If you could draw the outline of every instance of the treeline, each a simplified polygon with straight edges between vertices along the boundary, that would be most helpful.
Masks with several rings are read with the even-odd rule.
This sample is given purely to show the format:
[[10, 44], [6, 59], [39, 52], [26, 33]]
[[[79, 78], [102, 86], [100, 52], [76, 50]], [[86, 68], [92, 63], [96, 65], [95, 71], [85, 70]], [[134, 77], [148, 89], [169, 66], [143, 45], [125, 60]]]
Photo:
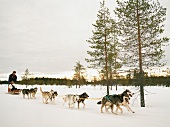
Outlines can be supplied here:
[[[73, 80], [65, 78], [61, 79], [63, 78], [47, 78], [45, 77], [39, 78], [35, 77], [37, 78], [32, 78], [25, 80], [27, 79], [20, 80], [22, 81], [17, 81], [16, 84], [27, 85], [36, 85], [34, 84], [39, 85], [65, 85], [70, 86], [75, 85], [80, 87], [79, 83], [79, 81], [74, 79]], [[86, 80], [84, 78], [80, 83], [83, 84], [91, 84], [91, 82], [84, 81]], [[0, 81], [0, 84], [8, 84], [8, 81]]]
[[[23, 80], [15, 82], [18, 84], [25, 85], [36, 85], [34, 84], [41, 85], [66, 85], [71, 87], [72, 86], [80, 87], [81, 85], [85, 85], [89, 84], [94, 85], [105, 85], [106, 80], [94, 81], [92, 81], [90, 82], [84, 79], [84, 80], [79, 81], [75, 79], [71, 79], [63, 78], [65, 79], [55, 78], [46, 78], [42, 77], [44, 78], [32, 78], [28, 80]], [[144, 82], [145, 86], [163, 86], [170, 87], [170, 77], [144, 77]], [[119, 85], [128, 86], [138, 86], [138, 79], [124, 78], [122, 79], [113, 79], [109, 80], [109, 86], [113, 86], [117, 84]], [[8, 84], [8, 82], [6, 81], [0, 81], [0, 84]], [[80, 86], [79, 84], [80, 82]]]
[[[170, 87], [170, 77], [145, 77], [144, 80], [144, 86], [161, 86]], [[109, 80], [109, 86], [119, 85], [126, 86], [139, 86], [139, 79], [129, 79], [125, 78], [123, 79], [115, 79]], [[106, 81], [107, 80], [103, 80], [101, 81], [93, 82], [93, 84], [102, 84], [104, 85]]]

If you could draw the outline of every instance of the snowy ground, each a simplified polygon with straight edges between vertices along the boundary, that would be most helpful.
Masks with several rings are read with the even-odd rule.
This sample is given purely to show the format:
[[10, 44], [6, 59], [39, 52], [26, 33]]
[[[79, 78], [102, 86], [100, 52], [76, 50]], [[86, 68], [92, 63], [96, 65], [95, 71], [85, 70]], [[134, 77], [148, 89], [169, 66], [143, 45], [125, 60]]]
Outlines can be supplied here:
[[[35, 99], [26, 99], [28, 98], [23, 99], [22, 94], [16, 95], [7, 94], [7, 85], [0, 85], [0, 99], [1, 103], [0, 110], [0, 127], [61, 127], [124, 127], [166, 127], [170, 125], [170, 103], [169, 99], [170, 95], [170, 88], [162, 87], [145, 87], [145, 91], [146, 107], [141, 109], [140, 104], [140, 99], [137, 93], [138, 89], [134, 87], [119, 87], [117, 92], [114, 87], [110, 94], [120, 93], [124, 91], [124, 89], [130, 89], [131, 91], [136, 93], [130, 101], [131, 107], [136, 113], [127, 112], [126, 108], [123, 108], [123, 114], [115, 115], [111, 113], [100, 113], [100, 105], [95, 104], [100, 100], [89, 99], [85, 101], [86, 105], [85, 110], [81, 104], [81, 109], [77, 110], [77, 103], [73, 109], [69, 109], [66, 103], [63, 107], [63, 102], [60, 96], [67, 94], [80, 94], [84, 92], [87, 92], [91, 98], [99, 98], [105, 95], [106, 91], [106, 87], [96, 86], [97, 87], [89, 86], [84, 86], [79, 89], [74, 88], [76, 87], [69, 88], [65, 86], [41, 86], [43, 90], [51, 90], [49, 89], [57, 90], [59, 95], [56, 99], [56, 105], [50, 104], [43, 104], [41, 95], [39, 89], [38, 85], [38, 91]], [[20, 86], [16, 85], [17, 88], [25, 88], [25, 86]], [[28, 87], [31, 88], [31, 86]]]

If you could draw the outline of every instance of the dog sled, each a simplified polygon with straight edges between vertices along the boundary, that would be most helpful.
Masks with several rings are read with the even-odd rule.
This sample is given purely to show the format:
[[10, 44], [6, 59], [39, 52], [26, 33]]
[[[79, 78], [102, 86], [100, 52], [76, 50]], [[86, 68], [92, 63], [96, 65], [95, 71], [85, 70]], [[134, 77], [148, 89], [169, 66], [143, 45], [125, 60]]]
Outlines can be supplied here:
[[21, 90], [22, 89], [13, 88], [15, 89], [10, 88], [10, 85], [8, 85], [8, 93], [11, 94], [20, 94]]

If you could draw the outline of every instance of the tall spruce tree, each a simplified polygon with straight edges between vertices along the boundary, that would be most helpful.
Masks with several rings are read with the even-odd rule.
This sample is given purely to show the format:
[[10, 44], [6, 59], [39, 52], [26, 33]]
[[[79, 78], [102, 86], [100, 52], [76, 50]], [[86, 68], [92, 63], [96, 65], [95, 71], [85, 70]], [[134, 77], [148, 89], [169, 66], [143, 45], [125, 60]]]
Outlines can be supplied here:
[[115, 48], [117, 48], [117, 35], [116, 37], [117, 32], [115, 29], [116, 24], [114, 20], [111, 18], [109, 10], [105, 5], [105, 1], [103, 0], [104, 1], [100, 2], [100, 8], [97, 15], [97, 19], [95, 24], [93, 24], [94, 28], [93, 32], [92, 30], [93, 35], [92, 36], [87, 42], [89, 42], [91, 50], [86, 52], [90, 55], [90, 58], [85, 60], [91, 65], [88, 67], [101, 70], [100, 72], [103, 73], [104, 76], [106, 81], [107, 89], [107, 94], [109, 94], [109, 85], [108, 81], [109, 75], [112, 76], [113, 71], [117, 65], [118, 61], [116, 63], [115, 59], [118, 55], [117, 51], [119, 51]]
[[[109, 78], [111, 82], [113, 77], [117, 79], [117, 70], [121, 68], [123, 64], [124, 63], [126, 62], [124, 58], [124, 56], [122, 52], [123, 48], [122, 43], [119, 41], [118, 36], [119, 32], [120, 32], [118, 28], [117, 23], [116, 24], [115, 20], [111, 19], [111, 24], [112, 22], [111, 29], [111, 35], [112, 39], [110, 43], [110, 45], [108, 51], [108, 64]], [[117, 91], [117, 82], [115, 82], [116, 88]]]
[[100, 2], [100, 8], [97, 15], [97, 19], [95, 24], [93, 24], [94, 28], [94, 31], [92, 31], [93, 35], [92, 36], [89, 40], [86, 41], [90, 43], [90, 45], [91, 51], [87, 51], [91, 58], [85, 60], [91, 65], [89, 66], [90, 68], [101, 69], [101, 71], [104, 67], [106, 80], [107, 90], [107, 94], [109, 94], [108, 73], [108, 47], [111, 39], [110, 34], [111, 21], [109, 20], [111, 19], [109, 10], [106, 6], [105, 8], [105, 1], [103, 0], [103, 2]]
[[145, 107], [144, 94], [144, 82], [143, 80], [144, 76], [143, 69], [144, 67], [157, 66], [163, 66], [165, 63], [160, 60], [164, 57], [164, 50], [162, 50], [162, 46], [165, 46], [166, 44], [169, 40], [169, 38], [165, 37], [160, 38], [160, 36], [164, 31], [164, 26], [163, 22], [165, 21], [166, 12], [166, 8], [162, 7], [158, 1], [148, 0], [129, 0], [123, 1], [117, 0], [117, 5], [119, 6], [115, 9], [115, 13], [118, 19], [119, 24], [119, 28], [121, 31], [122, 42], [124, 42], [124, 51], [126, 51], [126, 55], [128, 59], [128, 66], [137, 67], [138, 65], [139, 69], [139, 81], [140, 91], [141, 103], [141, 107]]

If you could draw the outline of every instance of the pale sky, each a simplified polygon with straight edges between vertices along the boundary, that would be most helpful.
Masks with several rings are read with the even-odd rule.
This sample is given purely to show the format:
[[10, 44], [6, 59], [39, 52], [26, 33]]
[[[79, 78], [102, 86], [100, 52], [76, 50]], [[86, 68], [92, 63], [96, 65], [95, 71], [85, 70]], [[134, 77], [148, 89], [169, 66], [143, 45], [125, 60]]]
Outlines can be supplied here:
[[[88, 43], [85, 41], [91, 37], [93, 28], [92, 24], [94, 24], [97, 18], [97, 14], [100, 7], [100, 0], [0, 0], [0, 80], [8, 77], [9, 74], [14, 70], [16, 70], [18, 75], [23, 74], [27, 68], [28, 68], [31, 73], [35, 74], [39, 74], [43, 73], [44, 75], [63, 74], [69, 73], [72, 74], [71, 72], [78, 61], [85, 67], [89, 65], [84, 59], [88, 57], [87, 50], [89, 50]], [[165, 22], [165, 31], [164, 36], [169, 36], [170, 24], [169, 25], [170, 17], [170, 0], [159, 0], [162, 6], [167, 7], [167, 19]], [[115, 0], [106, 0], [106, 4], [112, 14], [116, 3]], [[167, 66], [170, 66], [170, 50], [169, 46], [165, 48], [166, 50], [166, 56]]]

